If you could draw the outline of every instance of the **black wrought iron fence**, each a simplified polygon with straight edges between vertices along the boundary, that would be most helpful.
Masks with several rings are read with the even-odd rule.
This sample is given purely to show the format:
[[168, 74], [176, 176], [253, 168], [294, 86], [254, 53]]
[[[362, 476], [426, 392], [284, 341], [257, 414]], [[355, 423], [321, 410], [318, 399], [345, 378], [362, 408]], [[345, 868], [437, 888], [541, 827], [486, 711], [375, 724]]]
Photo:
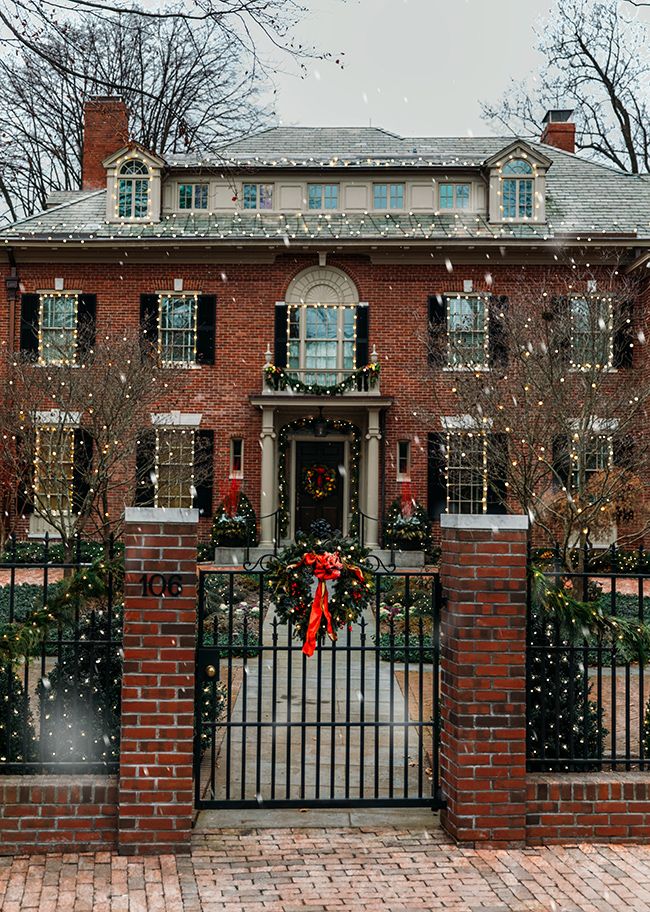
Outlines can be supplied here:
[[531, 556], [528, 601], [527, 680], [527, 762], [530, 771], [556, 771], [637, 770], [650, 768], [650, 555], [644, 551], [623, 551], [613, 547], [606, 551], [573, 554], [570, 567], [561, 564], [559, 551], [537, 552]]
[[41, 542], [20, 542], [12, 537], [0, 555], [0, 774], [51, 772], [116, 772], [119, 756], [122, 620], [121, 574], [116, 568], [116, 549], [112, 541], [105, 549], [100, 545], [77, 540], [69, 550], [47, 537]]

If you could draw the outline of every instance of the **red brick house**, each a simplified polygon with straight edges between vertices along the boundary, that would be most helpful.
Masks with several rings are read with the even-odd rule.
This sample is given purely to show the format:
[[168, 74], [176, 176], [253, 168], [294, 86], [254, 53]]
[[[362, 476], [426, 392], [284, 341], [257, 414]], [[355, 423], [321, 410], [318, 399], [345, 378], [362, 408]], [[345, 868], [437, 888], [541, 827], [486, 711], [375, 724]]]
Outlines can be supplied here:
[[[466, 482], [453, 441], [464, 438], [459, 416], [436, 414], [432, 384], [450, 386], [457, 363], [432, 365], [426, 337], [430, 323], [445, 322], [449, 333], [469, 332], [467, 340], [483, 369], [490, 370], [497, 342], [490, 330], [490, 309], [526, 285], [571, 272], [569, 262], [598, 262], [589, 292], [597, 288], [598, 272], [622, 261], [639, 264], [650, 245], [650, 184], [645, 178], [618, 173], [573, 155], [574, 127], [565, 112], [550, 112], [541, 142], [509, 137], [405, 138], [378, 128], [274, 128], [232, 143], [210, 157], [179, 154], [165, 160], [129, 140], [127, 113], [120, 99], [95, 99], [87, 104], [82, 190], [52, 194], [46, 210], [0, 231], [0, 269], [7, 287], [0, 332], [7, 344], [47, 363], [47, 333], [73, 348], [77, 320], [93, 316], [99, 335], [146, 329], [169, 373], [167, 389], [147, 429], [154, 481], [137, 494], [140, 504], [191, 506], [194, 493], [173, 486], [174, 461], [192, 462], [193, 446], [168, 444], [168, 465], [159, 464], [162, 437], [202, 435], [212, 449], [212, 477], [197, 492], [204, 538], [221, 489], [229, 478], [239, 477], [259, 517], [261, 543], [273, 540], [275, 510], [286, 511], [286, 539], [321, 515], [346, 532], [363, 512], [365, 543], [378, 546], [381, 517], [406, 480], [435, 521], [443, 510], [477, 512], [498, 509], [489, 465], [478, 484]], [[315, 464], [334, 469], [334, 493], [318, 505], [304, 493], [304, 472]], [[446, 465], [437, 444], [441, 435], [448, 440]], [[641, 325], [639, 300], [633, 317]]]

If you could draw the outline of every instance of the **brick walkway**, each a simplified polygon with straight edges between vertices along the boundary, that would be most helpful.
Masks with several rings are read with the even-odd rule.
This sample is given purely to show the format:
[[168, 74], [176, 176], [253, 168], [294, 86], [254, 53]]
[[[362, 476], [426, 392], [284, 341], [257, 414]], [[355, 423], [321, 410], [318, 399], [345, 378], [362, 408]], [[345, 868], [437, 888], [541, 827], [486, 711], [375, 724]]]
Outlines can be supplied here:
[[397, 828], [371, 829], [227, 830], [218, 835], [196, 836], [192, 857], [129, 859], [107, 854], [0, 858], [0, 912], [35, 910], [43, 912], [315, 912], [358, 910], [384, 912], [447, 910], [459, 912], [650, 912], [650, 847], [592, 846], [514, 851], [479, 851], [454, 848], [439, 831], [410, 833]]

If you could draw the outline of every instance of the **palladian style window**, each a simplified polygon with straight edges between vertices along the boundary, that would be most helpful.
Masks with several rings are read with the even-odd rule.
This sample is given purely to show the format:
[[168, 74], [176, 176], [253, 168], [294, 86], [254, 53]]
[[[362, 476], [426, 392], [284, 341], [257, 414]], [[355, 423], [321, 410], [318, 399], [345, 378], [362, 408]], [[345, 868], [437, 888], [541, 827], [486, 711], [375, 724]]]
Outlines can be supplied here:
[[522, 159], [513, 159], [505, 164], [502, 169], [501, 191], [502, 199], [502, 213], [504, 219], [521, 220], [532, 218], [534, 213], [534, 176], [533, 169], [530, 163]]
[[143, 162], [134, 159], [124, 163], [118, 171], [118, 217], [128, 219], [133, 219], [147, 218], [149, 213], [149, 170]]
[[355, 369], [355, 352], [356, 308], [352, 306], [314, 305], [293, 305], [288, 307], [288, 368], [299, 374], [303, 382], [326, 385], [338, 383], [342, 376]]

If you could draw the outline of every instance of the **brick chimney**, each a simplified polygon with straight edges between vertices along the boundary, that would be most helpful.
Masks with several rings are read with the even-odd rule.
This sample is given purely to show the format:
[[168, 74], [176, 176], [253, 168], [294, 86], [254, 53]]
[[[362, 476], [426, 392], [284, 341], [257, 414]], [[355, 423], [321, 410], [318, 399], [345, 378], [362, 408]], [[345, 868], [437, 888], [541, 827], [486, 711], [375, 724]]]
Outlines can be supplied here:
[[547, 112], [543, 120], [545, 126], [541, 138], [541, 143], [555, 147], [567, 152], [575, 153], [575, 141], [576, 125], [571, 119], [574, 112], [570, 109], [554, 109]]
[[102, 163], [105, 158], [126, 145], [129, 139], [128, 111], [122, 98], [118, 96], [109, 97], [95, 96], [86, 101], [84, 105], [84, 125], [82, 167], [82, 190], [103, 189], [106, 184], [106, 173]]

